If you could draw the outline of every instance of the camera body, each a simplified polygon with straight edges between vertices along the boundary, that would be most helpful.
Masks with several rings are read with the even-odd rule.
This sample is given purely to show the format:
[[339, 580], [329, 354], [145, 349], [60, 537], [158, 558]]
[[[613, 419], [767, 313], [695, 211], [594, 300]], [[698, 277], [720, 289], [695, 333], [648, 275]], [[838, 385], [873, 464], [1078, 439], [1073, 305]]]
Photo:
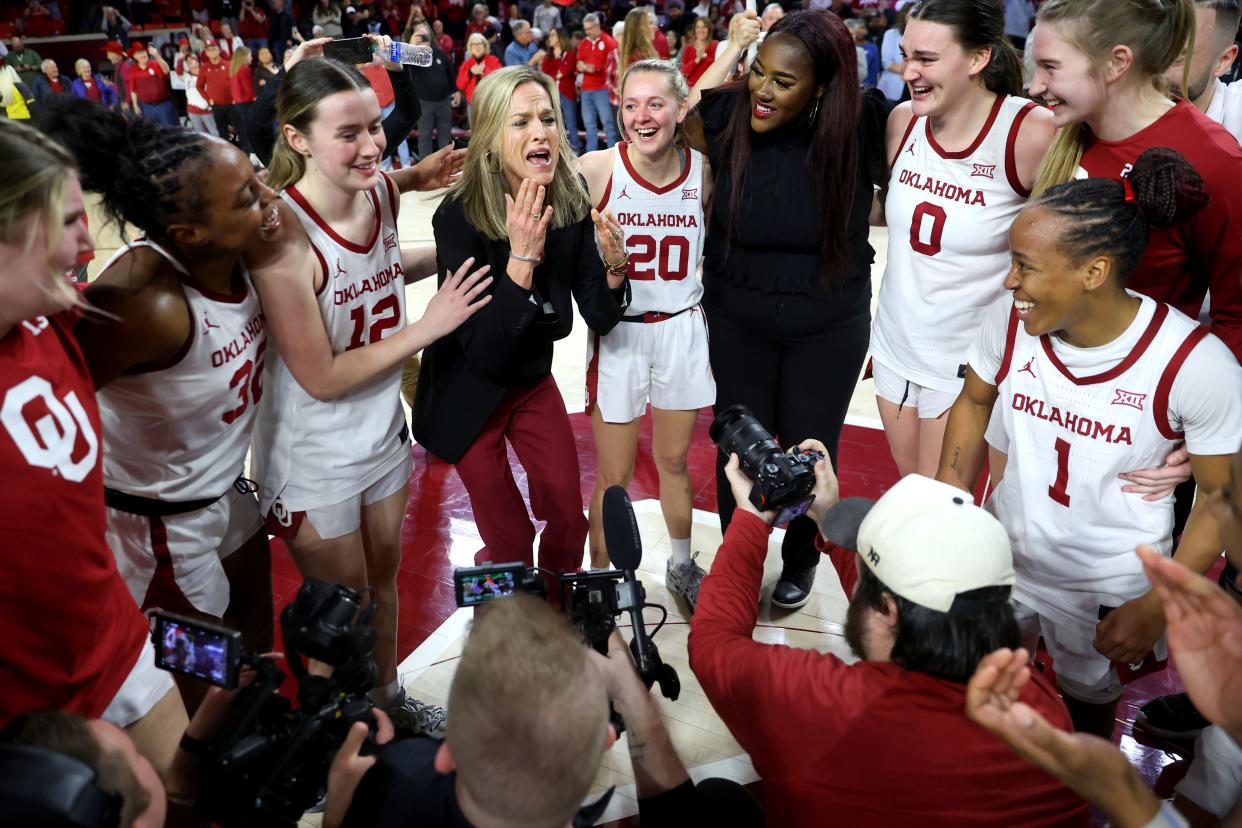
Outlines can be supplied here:
[[[288, 665], [297, 680], [298, 708], [277, 692], [287, 676], [274, 662], [243, 650], [219, 646], [221, 628], [161, 613], [153, 632], [160, 666], [210, 680], [222, 686], [236, 686], [242, 664], [254, 667], [255, 679], [238, 693], [230, 709], [230, 718], [212, 739], [204, 763], [203, 787], [196, 810], [225, 828], [236, 826], [296, 826], [303, 813], [323, 798], [329, 766], [353, 723], [360, 720], [374, 727], [368, 691], [375, 685], [376, 671], [372, 657], [377, 635], [369, 623], [374, 607], [367, 594], [308, 577], [294, 600], [281, 613], [282, 640]], [[163, 657], [166, 641], [175, 645], [177, 633], [214, 652], [210, 670], [203, 671], [198, 659], [175, 658]], [[308, 674], [303, 657], [314, 659], [332, 667], [331, 678]]]
[[738, 404], [721, 411], [710, 426], [709, 435], [724, 455], [737, 454], [742, 472], [753, 482], [748, 500], [760, 511], [774, 511], [778, 513], [773, 524], [782, 524], [805, 513], [813, 499], [816, 463], [825, 457], [821, 452], [810, 450], [783, 451], [771, 434], [759, 423], [748, 407]]

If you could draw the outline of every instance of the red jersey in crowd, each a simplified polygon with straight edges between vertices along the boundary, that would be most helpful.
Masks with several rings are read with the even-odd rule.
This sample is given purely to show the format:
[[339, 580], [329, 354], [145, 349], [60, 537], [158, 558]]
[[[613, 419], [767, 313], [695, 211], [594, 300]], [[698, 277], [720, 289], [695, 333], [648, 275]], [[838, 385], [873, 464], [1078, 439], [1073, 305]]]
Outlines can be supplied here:
[[1138, 156], [1148, 148], [1162, 146], [1179, 151], [1199, 172], [1211, 197], [1206, 207], [1184, 224], [1170, 229], [1150, 229], [1147, 246], [1138, 268], [1126, 281], [1127, 288], [1169, 304], [1193, 318], [1197, 317], [1207, 292], [1210, 287], [1212, 331], [1229, 346], [1237, 358], [1242, 359], [1242, 287], [1239, 283], [1242, 265], [1242, 189], [1237, 184], [1242, 175], [1242, 149], [1232, 135], [1186, 101], [1180, 101], [1154, 123], [1122, 141], [1101, 141], [1088, 136], [1080, 165], [1090, 177], [1118, 179], [1127, 176]]
[[[1003, 741], [966, 718], [965, 685], [908, 670], [890, 662], [862, 661], [850, 666], [834, 655], [753, 641], [770, 527], [750, 513], [738, 509], [702, 587], [689, 640], [689, 661], [708, 699], [752, 761], [765, 786], [768, 824], [796, 828], [831, 823], [854, 826], [918, 825], [922, 828], [964, 828], [968, 826], [1088, 826], [1088, 805], [1062, 783], [1018, 757]], [[1020, 698], [1062, 730], [1071, 728], [1070, 716], [1057, 693], [1040, 675], [1034, 675]], [[834, 555], [847, 595], [852, 591], [855, 553]]]
[[363, 72], [376, 94], [379, 105], [382, 109], [388, 106], [394, 102], [395, 97], [388, 71], [383, 65], [375, 64], [369, 64], [364, 67]]
[[102, 93], [93, 78], [89, 80], [83, 80], [83, 86], [87, 99], [94, 101], [98, 103], [102, 103]]
[[147, 65], [144, 70], [135, 65], [130, 75], [130, 87], [136, 94], [140, 104], [157, 104], [169, 100], [171, 96], [169, 77], [155, 61], [148, 61]]
[[688, 86], [693, 87], [700, 77], [713, 64], [720, 41], [712, 40], [706, 46], [705, 53], [701, 55], [696, 45], [688, 43], [682, 51], [681, 69]]
[[131, 59], [125, 59], [120, 63], [115, 65], [115, 76], [118, 88], [118, 93], [121, 101], [127, 105], [130, 103], [131, 79], [132, 72], [136, 69], [136, 62]]
[[252, 68], [248, 65], [242, 65], [236, 73], [230, 76], [230, 94], [234, 104], [252, 103], [256, 97], [254, 89]]
[[[457, 77], [457, 89], [463, 93], [468, 104], [472, 101], [475, 90], [480, 80], [488, 74], [502, 68], [501, 61], [488, 51], [481, 62], [469, 55], [464, 58]], [[472, 72], [472, 67], [481, 63], [483, 67], [483, 73], [479, 75]]]
[[205, 56], [200, 62], [200, 66], [196, 82], [200, 91], [209, 103], [213, 105], [228, 105], [233, 103], [228, 63], [222, 59], [214, 64]]
[[666, 35], [662, 30], [655, 28], [653, 36], [653, 46], [659, 58], [665, 60], [669, 59], [670, 55], [670, 49]]
[[556, 81], [560, 95], [570, 100], [577, 100], [576, 78], [577, 72], [576, 68], [577, 60], [576, 50], [571, 48], [563, 53], [560, 59], [553, 56], [550, 50], [541, 65], [541, 70], [550, 76]]
[[116, 569], [114, 558], [105, 541], [105, 510], [101, 466], [102, 434], [94, 386], [71, 329], [78, 314], [70, 312], [20, 322], [0, 342], [0, 536], [4, 539], [0, 563], [0, 727], [22, 712], [57, 708], [95, 719], [107, 708], [136, 661], [147, 633], [147, 624]]
[[583, 39], [577, 51], [578, 60], [588, 65], [583, 72], [582, 91], [596, 91], [608, 88], [606, 74], [610, 56], [617, 50], [617, 45], [614, 39], [606, 34], [602, 34], [596, 39]]

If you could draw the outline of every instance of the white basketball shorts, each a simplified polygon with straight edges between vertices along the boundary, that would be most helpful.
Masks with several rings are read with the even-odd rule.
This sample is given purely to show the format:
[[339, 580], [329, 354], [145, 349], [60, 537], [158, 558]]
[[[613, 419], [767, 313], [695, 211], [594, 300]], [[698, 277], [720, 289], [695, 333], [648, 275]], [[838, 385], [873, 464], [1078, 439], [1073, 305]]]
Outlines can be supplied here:
[[156, 607], [175, 612], [191, 609], [218, 617], [223, 616], [229, 602], [229, 588], [221, 561], [239, 548], [261, 528], [257, 497], [252, 493], [242, 493], [231, 485], [226, 493], [207, 507], [188, 513], [160, 517], [135, 514], [112, 508], [107, 509], [107, 541], [116, 558], [119, 571], [137, 602], [144, 610]]
[[644, 415], [648, 403], [663, 410], [694, 410], [713, 405], [716, 399], [716, 386], [709, 362], [707, 325], [701, 306], [695, 306], [674, 316], [653, 322], [622, 321], [606, 336], [591, 335], [588, 339], [587, 411], [598, 405], [605, 422], [626, 423]]

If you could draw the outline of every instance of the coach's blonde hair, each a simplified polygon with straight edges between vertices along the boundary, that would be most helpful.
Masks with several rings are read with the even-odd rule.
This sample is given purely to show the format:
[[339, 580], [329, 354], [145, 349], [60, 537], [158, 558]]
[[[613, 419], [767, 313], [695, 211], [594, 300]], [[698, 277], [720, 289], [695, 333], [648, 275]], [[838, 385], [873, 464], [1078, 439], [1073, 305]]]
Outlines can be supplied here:
[[293, 150], [285, 136], [285, 127], [289, 126], [304, 135], [308, 133], [316, 118], [318, 103], [335, 93], [351, 91], [364, 92], [372, 89], [369, 82], [355, 67], [327, 58], [314, 58], [301, 61], [289, 70], [277, 96], [277, 118], [279, 125], [266, 185], [279, 190], [302, 179], [306, 169], [305, 158]]
[[[622, 104], [618, 108], [616, 117], [619, 133], [628, 143], [629, 138], [624, 128], [622, 116], [626, 84], [630, 78], [639, 73], [651, 73], [664, 75], [670, 90], [679, 105], [690, 97], [690, 90], [686, 80], [679, 67], [674, 61], [658, 59], [637, 60], [624, 73], [619, 84], [619, 98]], [[674, 144], [681, 147], [689, 146], [684, 119], [675, 125]]]
[[[1101, 70], [1116, 45], [1126, 45], [1133, 53], [1132, 71], [1166, 95], [1169, 89], [1164, 74], [1183, 52], [1193, 53], [1195, 33], [1194, 0], [1049, 0], [1039, 9], [1038, 25], [1056, 24], [1060, 33], [1073, 45], [1087, 56], [1097, 71]], [[1080, 164], [1083, 150], [1083, 124], [1077, 123], [1061, 129], [1040, 165], [1032, 195], [1037, 196], [1052, 186], [1073, 180]], [[1190, 64], [1187, 60], [1183, 88], [1188, 88]]]
[[448, 705], [454, 718], [446, 739], [459, 772], [457, 778], [472, 802], [487, 813], [510, 823], [528, 826], [563, 826], [580, 806], [597, 773], [608, 735], [608, 699], [602, 676], [590, 662], [585, 642], [573, 633], [565, 618], [543, 601], [522, 593], [492, 602], [479, 611], [463, 650], [449, 693]]
[[448, 195], [460, 201], [468, 223], [493, 241], [507, 239], [505, 194], [509, 194], [509, 184], [499, 154], [510, 103], [517, 88], [527, 83], [537, 83], [547, 94], [551, 111], [555, 117], [556, 135], [549, 140], [556, 142], [559, 150], [552, 181], [546, 190], [545, 203], [554, 207], [550, 226], [560, 228], [580, 222], [591, 210], [589, 197], [574, 169], [574, 154], [568, 142], [558, 102], [559, 93], [551, 76], [526, 65], [515, 65], [498, 70], [484, 77], [477, 86], [472, 103], [472, 129], [471, 144], [461, 178]]
[[[49, 259], [60, 242], [63, 231], [63, 211], [67, 185], [76, 171], [74, 160], [66, 150], [39, 131], [13, 120], [0, 118], [0, 158], [6, 159], [0, 166], [0, 241], [23, 250], [30, 248], [41, 225], [45, 232], [46, 253]], [[55, 279], [51, 289], [58, 298], [71, 298], [74, 305], [82, 305], [77, 292], [64, 279]]]

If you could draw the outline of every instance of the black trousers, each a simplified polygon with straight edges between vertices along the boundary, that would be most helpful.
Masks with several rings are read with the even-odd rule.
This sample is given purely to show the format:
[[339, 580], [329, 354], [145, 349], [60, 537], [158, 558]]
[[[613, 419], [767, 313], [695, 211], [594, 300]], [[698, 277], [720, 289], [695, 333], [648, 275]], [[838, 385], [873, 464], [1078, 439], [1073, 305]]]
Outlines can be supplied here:
[[[852, 394], [858, 380], [869, 343], [870, 291], [855, 289], [841, 295], [816, 297], [770, 294], [708, 278], [703, 301], [708, 323], [710, 363], [717, 383], [716, 413], [738, 402], [747, 406], [786, 449], [810, 437], [825, 443], [836, 469], [839, 437]], [[816, 565], [820, 555], [813, 544], [818, 530], [813, 521], [803, 516], [790, 521], [781, 547], [785, 566], [796, 569]], [[723, 468], [728, 458], [721, 454], [717, 459], [717, 495], [722, 530], [727, 529], [736, 505]]]

